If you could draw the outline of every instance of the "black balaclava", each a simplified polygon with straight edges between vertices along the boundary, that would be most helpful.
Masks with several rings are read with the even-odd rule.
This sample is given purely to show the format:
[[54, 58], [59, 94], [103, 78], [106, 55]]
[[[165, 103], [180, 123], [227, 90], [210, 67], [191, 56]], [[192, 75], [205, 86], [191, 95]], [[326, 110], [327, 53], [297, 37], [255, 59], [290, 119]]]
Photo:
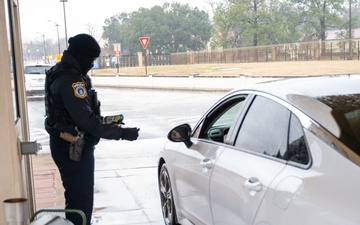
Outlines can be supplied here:
[[70, 38], [68, 42], [69, 46], [67, 50], [69, 54], [70, 54], [76, 58], [81, 67], [81, 71], [83, 75], [87, 74], [89, 70], [93, 67], [93, 63], [95, 59], [99, 57], [101, 50], [99, 45], [95, 39], [91, 36], [87, 34], [79, 34], [75, 36]]

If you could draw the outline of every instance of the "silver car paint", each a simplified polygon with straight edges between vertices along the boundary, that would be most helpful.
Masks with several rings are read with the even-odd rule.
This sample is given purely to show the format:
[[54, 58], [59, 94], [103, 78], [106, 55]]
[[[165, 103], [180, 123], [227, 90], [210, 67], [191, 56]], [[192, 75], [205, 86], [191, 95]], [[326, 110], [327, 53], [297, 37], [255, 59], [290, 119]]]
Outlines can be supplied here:
[[[292, 225], [314, 224], [339, 225], [352, 225], [359, 224], [360, 219], [360, 215], [357, 211], [360, 200], [359, 189], [360, 191], [360, 174], [352, 172], [358, 170], [357, 166], [335, 151], [311, 132], [306, 131], [306, 136], [313, 159], [313, 163], [310, 170], [306, 170], [292, 166], [288, 166], [276, 177], [262, 203], [256, 218], [255, 225], [288, 225], [290, 220]], [[292, 184], [288, 182], [286, 186], [282, 185], [283, 182], [292, 177], [296, 177], [299, 181]], [[286, 208], [279, 207], [279, 201], [285, 201], [287, 206]]]
[[[273, 94], [263, 94], [287, 107], [298, 116], [303, 126], [312, 159], [311, 165], [306, 166], [288, 165], [270, 158], [262, 157], [225, 147], [221, 144], [222, 150], [212, 159], [216, 166], [207, 170], [214, 170], [212, 175], [209, 189], [212, 212], [206, 215], [206, 209], [201, 217], [213, 218], [213, 222], [198, 220], [197, 216], [190, 216], [191, 212], [182, 208], [177, 195], [174, 200], [176, 205], [179, 221], [197, 224], [245, 224], [268, 225], [328, 224], [333, 225], [338, 224], [347, 225], [359, 224], [360, 215], [357, 211], [360, 200], [360, 174], [353, 171], [359, 171], [359, 166], [347, 159], [353, 157], [353, 161], [358, 160], [358, 156], [349, 156], [349, 151], [335, 137], [339, 135], [338, 127], [326, 113], [315, 115], [323, 106], [319, 104], [301, 104], [307, 101], [308, 97], [293, 95], [285, 95], [281, 98], [291, 102], [289, 103], [281, 100]], [[160, 155], [164, 157], [169, 168], [171, 179], [176, 182], [178, 176], [174, 169], [173, 164], [179, 169], [190, 165], [184, 161], [176, 161], [177, 157], [168, 151], [170, 145], [178, 155], [188, 150], [183, 143], [168, 143]], [[198, 182], [182, 173], [182, 180], [187, 180], [186, 193], [199, 193], [191, 187], [191, 182]], [[320, 117], [327, 127], [322, 127], [312, 120]], [[183, 193], [182, 189], [173, 184], [174, 194]], [[255, 177], [256, 185], [248, 187], [248, 180]], [[305, 112], [310, 114], [310, 117], [297, 109], [306, 107]], [[250, 190], [260, 183], [262, 189]], [[206, 144], [203, 147], [196, 150], [206, 151]], [[359, 88], [355, 89], [352, 86], [350, 93], [355, 90], [359, 93]], [[210, 207], [198, 203], [203, 209]], [[198, 200], [204, 200], [206, 192]], [[236, 167], [242, 176], [235, 173]], [[197, 163], [201, 163], [201, 158], [198, 157]], [[353, 82], [360, 81], [359, 76]], [[254, 90], [250, 89], [249, 92], [258, 93]], [[253, 159], [257, 163], [251, 163]], [[262, 171], [268, 171], [262, 175]], [[219, 160], [215, 159], [220, 156]]]

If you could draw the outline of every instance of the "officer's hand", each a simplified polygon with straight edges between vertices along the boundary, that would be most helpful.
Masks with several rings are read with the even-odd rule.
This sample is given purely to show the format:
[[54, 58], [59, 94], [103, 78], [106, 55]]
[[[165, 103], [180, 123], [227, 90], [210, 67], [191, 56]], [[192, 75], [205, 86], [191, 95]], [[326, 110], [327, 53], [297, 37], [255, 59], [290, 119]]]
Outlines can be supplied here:
[[69, 133], [65, 132], [60, 132], [60, 138], [61, 138], [71, 143], [73, 143], [80, 139], [80, 137], [78, 136], [79, 135], [75, 136]]
[[124, 140], [127, 140], [132, 141], [137, 139], [139, 135], [139, 130], [141, 129], [137, 128], [122, 128], [123, 134], [122, 132], [122, 137], [120, 137]]

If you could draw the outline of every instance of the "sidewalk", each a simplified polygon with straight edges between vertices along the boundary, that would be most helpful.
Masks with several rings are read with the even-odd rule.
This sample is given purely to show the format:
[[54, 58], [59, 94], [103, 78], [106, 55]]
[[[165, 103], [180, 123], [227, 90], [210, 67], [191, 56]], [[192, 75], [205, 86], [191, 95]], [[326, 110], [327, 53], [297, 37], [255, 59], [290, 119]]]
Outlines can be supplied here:
[[165, 138], [159, 138], [157, 139], [141, 139], [133, 142], [125, 141], [115, 142], [117, 141], [101, 141], [96, 148], [95, 155], [96, 159], [95, 178], [95, 201], [93, 219], [93, 224], [100, 225], [157, 225], [164, 224], [161, 211], [157, 179], [157, 158], [162, 146], [166, 140]]
[[[157, 181], [157, 158], [166, 138], [158, 138], [156, 139], [141, 139], [133, 142], [127, 141], [119, 141], [103, 140], [96, 146], [95, 155], [95, 182], [94, 211], [92, 221], [92, 225], [164, 225], [163, 221]], [[58, 202], [56, 206], [45, 206], [42, 204], [40, 208], [63, 209], [64, 203], [62, 199], [62, 202]], [[58, 189], [55, 190], [58, 196], [63, 194], [63, 190], [61, 186], [61, 181], [58, 176], [56, 181]], [[47, 163], [53, 164], [50, 155], [45, 153], [39, 156], [49, 158]], [[62, 212], [55, 215], [64, 216]], [[39, 160], [35, 156], [33, 160]], [[41, 172], [36, 172], [36, 174], [41, 174]], [[54, 173], [58, 173], [57, 169]]]
[[114, 75], [100, 76], [93, 75], [91, 77], [94, 87], [107, 87], [130, 88], [157, 89], [185, 90], [222, 91], [228, 91], [245, 85], [287, 78], [283, 76], [279, 77], [255, 77], [248, 75], [226, 76], [199, 76], [195, 75], [181, 76], [156, 76], [148, 75], [150, 76], [138, 75]]

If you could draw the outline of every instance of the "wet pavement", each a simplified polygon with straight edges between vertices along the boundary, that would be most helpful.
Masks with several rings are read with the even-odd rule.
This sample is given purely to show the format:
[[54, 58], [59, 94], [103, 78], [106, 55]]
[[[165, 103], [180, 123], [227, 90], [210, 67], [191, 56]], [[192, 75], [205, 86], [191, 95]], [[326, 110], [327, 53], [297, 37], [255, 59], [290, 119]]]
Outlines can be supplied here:
[[[157, 158], [163, 144], [166, 140], [167, 132], [173, 127], [182, 123], [187, 122], [194, 125], [202, 115], [224, 92], [217, 92], [167, 91], [109, 88], [97, 88], [102, 104], [102, 111], [104, 115], [110, 115], [120, 112], [125, 114], [125, 127], [140, 126], [140, 135], [138, 140], [133, 142], [125, 141], [103, 140], [96, 146], [95, 157], [95, 185], [93, 225], [133, 225], [164, 224], [161, 211], [156, 172]], [[43, 127], [44, 102], [42, 98], [28, 100], [31, 138], [42, 144], [43, 149], [38, 154], [49, 154], [48, 134]], [[63, 209], [64, 207], [61, 203], [56, 209]]]
[[[157, 159], [160, 151], [166, 139], [166, 135], [159, 135], [165, 138], [150, 138], [150, 133], [134, 142], [124, 141], [101, 140], [96, 147], [95, 156], [95, 182], [94, 211], [92, 221], [92, 225], [160, 225], [164, 224], [162, 216], [157, 180]], [[162, 111], [151, 116], [151, 120], [148, 119], [149, 115], [143, 116], [146, 121], [152, 121], [156, 123], [162, 122], [168, 125], [175, 122], [184, 121], [184, 116], [189, 120], [189, 115], [185, 115], [178, 116], [174, 122], [172, 118], [177, 113], [170, 113], [171, 117], [165, 117], [165, 121], [156, 117], [164, 117], [164, 109], [156, 109]], [[189, 106], [189, 98], [161, 101], [155, 96], [153, 101], [162, 103], [173, 102], [178, 103], [185, 102]], [[131, 118], [127, 117], [127, 123], [140, 125], [139, 123], [142, 117]], [[142, 132], [151, 131], [159, 134], [159, 131], [152, 126], [148, 130], [146, 125], [141, 124]], [[107, 83], [109, 87], [109, 81], [101, 81], [105, 78], [95, 79], [94, 85], [104, 86], [102, 82]], [[107, 111], [111, 114], [109, 110], [114, 110], [114, 102], [108, 102], [109, 108]], [[139, 115], [141, 114], [134, 109], [128, 109], [130, 114]], [[200, 118], [198, 115], [195, 117], [190, 117], [190, 120], [196, 121]], [[45, 154], [49, 153], [49, 149], [45, 149], [41, 151]], [[233, 87], [224, 85], [221, 88], [230, 89]], [[151, 102], [151, 97], [147, 94], [146, 100]], [[139, 109], [144, 110], [144, 105], [139, 104]], [[38, 102], [32, 102], [37, 110]], [[174, 108], [165, 104], [167, 110]], [[104, 110], [108, 104], [103, 101]], [[145, 106], [150, 110], [153, 104]], [[121, 107], [122, 112], [128, 108], [129, 107]], [[204, 86], [212, 86], [205, 82]], [[239, 81], [244, 78], [234, 78]], [[32, 120], [39, 124], [36, 118]], [[210, 97], [208, 92], [206, 98]], [[117, 102], [119, 99], [111, 100]], [[163, 93], [162, 96], [168, 96]], [[216, 95], [222, 95], [220, 92]], [[36, 115], [42, 114], [37, 112]], [[220, 86], [217, 82], [216, 86]]]
[[126, 141], [102, 141], [96, 146], [95, 157], [96, 156], [94, 210], [92, 224], [97, 225], [157, 225], [164, 224], [161, 211], [157, 179], [157, 158], [161, 148], [166, 139], [164, 138], [156, 139], [143, 139], [132, 142]]

